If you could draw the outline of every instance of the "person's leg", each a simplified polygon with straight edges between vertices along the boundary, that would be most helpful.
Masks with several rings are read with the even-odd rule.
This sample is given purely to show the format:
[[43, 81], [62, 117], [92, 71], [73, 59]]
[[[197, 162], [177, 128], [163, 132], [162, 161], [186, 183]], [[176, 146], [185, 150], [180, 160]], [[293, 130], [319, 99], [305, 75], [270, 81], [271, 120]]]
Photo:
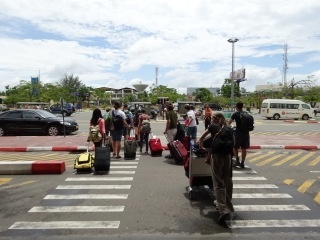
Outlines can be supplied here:
[[224, 156], [224, 163], [225, 163], [223, 171], [223, 177], [226, 188], [226, 205], [227, 211], [232, 212], [234, 212], [234, 208], [232, 202], [231, 203], [233, 191], [232, 171], [231, 159], [231, 155], [229, 154], [225, 155]]
[[140, 142], [139, 140], [140, 146], [140, 152], [142, 152], [144, 138], [144, 134], [140, 132], [140, 137], [139, 135]]
[[146, 145], [146, 153], [148, 153], [148, 149], [149, 145], [148, 143], [149, 139], [149, 135], [147, 132], [144, 136]]
[[114, 131], [110, 131], [110, 133], [112, 140], [112, 144], [113, 156], [116, 156], [116, 139], [115, 132]]

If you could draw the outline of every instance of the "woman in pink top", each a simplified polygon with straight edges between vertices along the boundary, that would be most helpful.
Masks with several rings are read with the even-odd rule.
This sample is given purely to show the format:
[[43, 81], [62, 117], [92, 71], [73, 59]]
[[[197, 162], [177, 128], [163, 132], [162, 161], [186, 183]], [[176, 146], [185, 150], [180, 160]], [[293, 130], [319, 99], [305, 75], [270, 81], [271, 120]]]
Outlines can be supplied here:
[[102, 146], [102, 142], [104, 141], [106, 133], [105, 128], [105, 121], [103, 117], [100, 109], [97, 108], [93, 110], [92, 117], [90, 121], [90, 126], [94, 126], [99, 125], [99, 129], [102, 136], [102, 140], [98, 142], [94, 142], [95, 147], [100, 147]]

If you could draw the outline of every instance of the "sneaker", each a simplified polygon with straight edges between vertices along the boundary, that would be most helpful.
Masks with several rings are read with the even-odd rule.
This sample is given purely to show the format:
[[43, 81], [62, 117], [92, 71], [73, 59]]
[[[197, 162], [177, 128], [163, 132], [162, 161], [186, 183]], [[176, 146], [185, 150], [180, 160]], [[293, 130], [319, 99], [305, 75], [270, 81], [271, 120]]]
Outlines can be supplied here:
[[219, 211], [219, 207], [216, 199], [215, 201], [214, 199], [213, 203], [217, 211], [218, 209]]
[[240, 157], [236, 158], [236, 160], [234, 164], [233, 163], [233, 167], [236, 167], [241, 165], [239, 158]]

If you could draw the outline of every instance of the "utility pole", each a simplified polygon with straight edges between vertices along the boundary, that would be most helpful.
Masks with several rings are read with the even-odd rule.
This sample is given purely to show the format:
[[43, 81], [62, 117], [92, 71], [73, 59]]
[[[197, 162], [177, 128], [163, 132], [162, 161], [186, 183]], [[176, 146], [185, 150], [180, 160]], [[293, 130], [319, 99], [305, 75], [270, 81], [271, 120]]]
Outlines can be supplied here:
[[286, 87], [287, 85], [287, 72], [288, 68], [287, 63], [288, 62], [287, 53], [288, 45], [286, 44], [284, 44], [284, 48], [283, 61], [284, 59], [283, 68], [283, 86]]
[[232, 62], [231, 79], [231, 106], [233, 109], [234, 105], [234, 43], [235, 43], [240, 40], [234, 37], [227, 40], [229, 41], [227, 42], [232, 43]]

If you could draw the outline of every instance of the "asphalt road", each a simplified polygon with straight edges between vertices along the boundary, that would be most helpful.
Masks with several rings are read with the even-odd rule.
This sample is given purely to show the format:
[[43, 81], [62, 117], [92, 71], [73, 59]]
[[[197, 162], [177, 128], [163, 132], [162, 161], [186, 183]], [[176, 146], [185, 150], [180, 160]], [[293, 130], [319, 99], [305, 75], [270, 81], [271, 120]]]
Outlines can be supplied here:
[[[1, 155], [0, 159], [11, 157], [12, 161], [22, 157], [27, 161], [34, 158], [51, 159], [58, 157], [65, 160], [68, 170], [60, 175], [0, 175], [0, 239], [154, 239], [270, 239], [319, 239], [320, 215], [320, 170], [320, 151], [288, 150], [251, 150], [248, 155], [245, 169], [234, 169], [234, 192], [233, 201], [236, 211], [232, 221], [228, 223], [229, 229], [217, 223], [218, 213], [214, 208], [212, 190], [202, 187], [194, 188], [191, 200], [188, 193], [189, 179], [185, 177], [183, 167], [175, 165], [173, 161], [162, 157], [152, 157], [138, 154], [136, 160], [129, 161], [112, 159], [111, 164], [110, 175], [74, 174], [72, 164], [77, 153], [57, 152], [7, 153]], [[308, 136], [303, 133], [320, 134], [318, 125], [310, 124], [302, 124], [296, 125], [274, 121], [259, 120], [256, 116], [257, 122], [255, 131], [280, 133], [287, 131], [301, 133], [301, 141]], [[79, 114], [75, 116], [80, 124], [79, 134], [86, 134], [89, 114]], [[151, 125], [155, 134], [161, 134], [165, 124], [160, 121]]]

